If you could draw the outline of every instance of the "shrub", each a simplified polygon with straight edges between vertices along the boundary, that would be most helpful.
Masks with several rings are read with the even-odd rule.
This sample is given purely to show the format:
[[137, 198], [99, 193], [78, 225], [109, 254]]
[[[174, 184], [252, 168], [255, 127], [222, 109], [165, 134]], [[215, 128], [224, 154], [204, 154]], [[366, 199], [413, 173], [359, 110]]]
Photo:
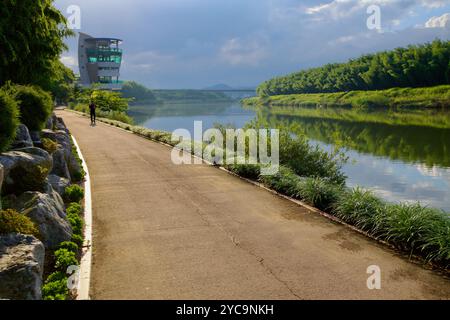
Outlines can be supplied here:
[[378, 221], [385, 207], [384, 203], [371, 192], [360, 188], [357, 188], [341, 194], [333, 208], [336, 216], [348, 223], [352, 224], [365, 231], [369, 231], [376, 234], [379, 228]]
[[67, 208], [66, 211], [68, 215], [72, 214], [77, 215], [81, 215], [82, 211], [82, 206], [78, 203], [70, 203]]
[[79, 156], [77, 149], [74, 144], [72, 139], [71, 143], [72, 147], [73, 148], [71, 150], [72, 154], [78, 163], [79, 165], [80, 170], [71, 173], [72, 179], [75, 182], [80, 182], [84, 180], [85, 174], [86, 174], [84, 170], [82, 161], [80, 157]]
[[4, 211], [0, 211], [0, 234], [17, 233], [29, 235], [33, 235], [39, 238], [40, 236], [39, 232], [35, 225], [30, 218], [24, 215], [19, 213], [14, 210], [9, 209]]
[[19, 112], [18, 105], [16, 101], [11, 94], [5, 91], [7, 90], [0, 89], [0, 153], [6, 150], [14, 140], [16, 135], [16, 131], [19, 124]]
[[335, 185], [320, 178], [309, 178], [304, 181], [298, 185], [298, 190], [297, 197], [300, 198], [311, 205], [321, 210], [329, 210], [336, 201], [343, 190], [342, 186]]
[[83, 245], [84, 239], [83, 241], [83, 236], [78, 234], [73, 234], [72, 237], [71, 241], [77, 244], [80, 249]]
[[298, 135], [293, 137], [291, 133], [287, 131], [280, 131], [280, 162], [281, 164], [290, 168], [298, 175], [304, 177], [316, 177], [325, 178], [337, 184], [344, 184], [346, 179], [346, 178], [341, 169], [346, 160], [343, 155], [339, 153], [331, 154], [322, 150], [317, 146], [312, 146], [307, 139], [303, 136]]
[[446, 268], [450, 267], [450, 216], [445, 213], [439, 213], [436, 217], [431, 223], [430, 227], [427, 231], [423, 236], [424, 242], [420, 249], [422, 250], [427, 260], [431, 260], [441, 262]]
[[54, 252], [56, 262], [55, 264], [55, 268], [60, 271], [66, 271], [68, 267], [73, 265], [77, 265], [79, 264], [75, 253], [63, 248], [64, 249], [59, 249]]
[[83, 199], [84, 195], [84, 189], [77, 185], [70, 185], [72, 186], [68, 186], [65, 190], [64, 197], [64, 201], [65, 199], [66, 203], [78, 203]]
[[389, 241], [398, 247], [412, 252], [420, 248], [422, 249], [427, 246], [427, 239], [430, 239], [436, 232], [436, 225], [443, 225], [442, 212], [438, 210], [424, 207], [418, 204], [411, 205], [405, 204], [399, 204], [397, 205], [390, 205], [387, 207], [387, 211], [382, 220], [382, 227], [383, 229], [382, 236]]
[[59, 249], [65, 249], [71, 252], [77, 253], [79, 252], [79, 248], [78, 244], [75, 243], [70, 241], [66, 241], [59, 244]]
[[284, 166], [280, 166], [278, 173], [274, 175], [266, 176], [261, 176], [260, 181], [264, 183], [266, 186], [286, 195], [291, 196], [296, 196], [297, 192], [298, 192], [297, 188], [298, 184], [304, 179], [297, 175], [290, 169]]
[[69, 294], [69, 290], [67, 284], [68, 277], [62, 272], [57, 272], [50, 274], [42, 288], [42, 295], [44, 300], [66, 300]]
[[84, 224], [82, 219], [79, 215], [79, 214], [75, 212], [72, 212], [67, 214], [67, 218], [73, 230], [74, 235], [75, 234], [82, 235], [83, 231], [83, 226]]
[[228, 169], [233, 172], [241, 176], [249, 179], [256, 180], [259, 178], [260, 174], [260, 167], [259, 165], [247, 164], [234, 164], [232, 165], [228, 165], [227, 168]]
[[49, 154], [53, 154], [57, 149], [58, 147], [58, 143], [50, 139], [46, 138], [42, 138], [41, 140], [43, 145], [43, 149], [49, 153]]
[[16, 98], [19, 102], [20, 114], [20, 121], [24, 124], [32, 131], [36, 131], [41, 130], [44, 126], [53, 109], [53, 102], [50, 94], [38, 87], [32, 86], [17, 86], [13, 88]]

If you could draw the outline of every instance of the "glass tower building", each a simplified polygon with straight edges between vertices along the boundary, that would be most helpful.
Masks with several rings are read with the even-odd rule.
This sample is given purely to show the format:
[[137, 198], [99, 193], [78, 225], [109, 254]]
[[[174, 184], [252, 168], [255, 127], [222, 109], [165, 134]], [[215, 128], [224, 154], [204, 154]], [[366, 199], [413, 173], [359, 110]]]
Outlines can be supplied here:
[[122, 42], [122, 40], [114, 38], [95, 38], [80, 32], [79, 37], [78, 56], [80, 76], [80, 84], [83, 86], [89, 86], [94, 83], [99, 83], [101, 88], [113, 90], [121, 89], [121, 81], [119, 81], [121, 61], [122, 61], [122, 49], [118, 47]]

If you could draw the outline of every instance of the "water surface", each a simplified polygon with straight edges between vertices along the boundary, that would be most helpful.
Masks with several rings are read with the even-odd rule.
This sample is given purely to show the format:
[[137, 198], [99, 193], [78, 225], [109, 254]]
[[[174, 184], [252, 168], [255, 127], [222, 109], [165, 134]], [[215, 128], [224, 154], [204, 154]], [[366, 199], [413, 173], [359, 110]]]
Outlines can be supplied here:
[[135, 120], [136, 124], [149, 128], [168, 131], [183, 128], [193, 133], [194, 121], [203, 121], [203, 130], [210, 128], [216, 123], [230, 124], [238, 128], [242, 127], [250, 121], [258, 121], [262, 119], [269, 123], [271, 128], [286, 128], [307, 135], [315, 143], [327, 150], [339, 147], [344, 149], [350, 160], [342, 169], [348, 177], [347, 184], [352, 187], [360, 186], [372, 189], [376, 194], [391, 202], [405, 201], [418, 202], [450, 212], [450, 113], [445, 111], [415, 111], [361, 110], [310, 108], [271, 108], [243, 109], [238, 101], [217, 103], [204, 101], [204, 103], [185, 103], [145, 106], [134, 106], [130, 108], [130, 114]]

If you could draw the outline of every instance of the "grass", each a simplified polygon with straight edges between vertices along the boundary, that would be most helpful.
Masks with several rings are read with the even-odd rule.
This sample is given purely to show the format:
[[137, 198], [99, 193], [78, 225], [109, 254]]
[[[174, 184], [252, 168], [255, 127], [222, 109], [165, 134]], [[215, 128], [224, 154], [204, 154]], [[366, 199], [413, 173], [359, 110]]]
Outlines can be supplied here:
[[420, 108], [433, 108], [442, 107], [446, 108], [450, 107], [450, 85], [439, 86], [424, 88], [394, 88], [386, 90], [374, 91], [357, 91], [334, 93], [306, 94], [278, 95], [266, 97], [258, 97], [248, 98], [243, 100], [243, 105], [258, 105], [281, 106], [304, 107], [324, 107], [328, 106], [337, 107], [367, 108], [374, 107]]
[[[282, 164], [277, 174], [270, 176], [260, 176], [261, 168], [257, 165], [234, 165], [224, 166], [229, 170], [239, 175], [262, 183], [267, 187], [280, 193], [302, 201], [330, 214], [361, 230], [374, 237], [387, 242], [404, 252], [422, 257], [427, 262], [432, 262], [449, 272], [450, 262], [450, 215], [442, 211], [417, 204], [393, 204], [387, 203], [375, 196], [372, 192], [358, 188], [349, 189], [343, 184], [326, 177], [303, 177], [296, 174], [294, 170]], [[135, 126], [108, 119], [98, 119], [101, 121], [129, 131], [155, 141], [163, 142], [173, 146], [178, 142], [172, 142], [170, 133]]]

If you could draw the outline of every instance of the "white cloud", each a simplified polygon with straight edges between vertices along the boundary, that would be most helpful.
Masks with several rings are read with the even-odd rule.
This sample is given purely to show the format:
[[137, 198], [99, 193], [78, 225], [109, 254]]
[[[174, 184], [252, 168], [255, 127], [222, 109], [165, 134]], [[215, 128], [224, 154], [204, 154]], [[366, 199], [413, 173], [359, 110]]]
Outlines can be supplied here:
[[220, 58], [228, 63], [232, 65], [239, 65], [256, 66], [263, 60], [267, 57], [267, 52], [262, 44], [255, 40], [245, 41], [239, 38], [233, 38], [228, 40], [224, 43], [220, 49]]
[[77, 59], [73, 56], [68, 55], [64, 55], [60, 57], [60, 61], [66, 66], [72, 69], [73, 71], [78, 72], [78, 63]]
[[428, 28], [444, 28], [448, 26], [450, 26], [450, 13], [447, 13], [443, 15], [438, 17], [433, 17], [428, 20], [425, 24], [425, 27]]

